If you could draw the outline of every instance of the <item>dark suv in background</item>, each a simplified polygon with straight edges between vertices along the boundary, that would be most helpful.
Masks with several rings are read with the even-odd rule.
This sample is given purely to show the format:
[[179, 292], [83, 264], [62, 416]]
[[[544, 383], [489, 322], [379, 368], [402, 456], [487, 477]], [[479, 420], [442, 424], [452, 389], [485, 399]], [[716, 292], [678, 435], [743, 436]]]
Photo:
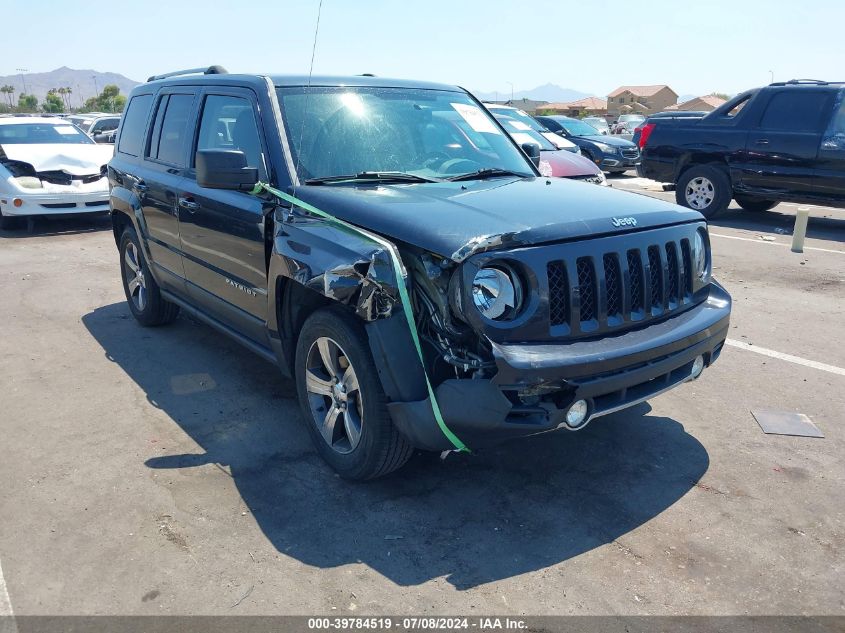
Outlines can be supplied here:
[[630, 169], [635, 169], [640, 162], [640, 153], [638, 147], [629, 140], [610, 135], [603, 135], [595, 128], [580, 120], [560, 115], [535, 116], [539, 122], [551, 131], [577, 144], [580, 148], [583, 155], [593, 161], [604, 171], [612, 173], [622, 173]]
[[156, 76], [132, 90], [109, 168], [113, 228], [128, 308], [142, 326], [166, 325], [182, 309], [249, 348], [294, 378], [306, 425], [320, 454], [344, 478], [373, 479], [403, 465], [415, 447], [433, 451], [460, 450], [492, 441], [558, 429], [579, 430], [591, 420], [635, 404], [696, 377], [719, 356], [727, 334], [731, 299], [712, 277], [707, 227], [699, 213], [654, 199], [538, 174], [533, 147], [517, 145], [499, 124], [467, 91], [454, 86], [370, 77], [310, 77], [226, 74], [220, 67]]
[[811, 80], [793, 80], [743, 92], [701, 119], [654, 119], [641, 130], [640, 144], [643, 149], [643, 163], [639, 172], [647, 178], [674, 184], [678, 203], [697, 210], [710, 219], [727, 208], [732, 198], [746, 211], [766, 211], [782, 201], [845, 207], [845, 84]]

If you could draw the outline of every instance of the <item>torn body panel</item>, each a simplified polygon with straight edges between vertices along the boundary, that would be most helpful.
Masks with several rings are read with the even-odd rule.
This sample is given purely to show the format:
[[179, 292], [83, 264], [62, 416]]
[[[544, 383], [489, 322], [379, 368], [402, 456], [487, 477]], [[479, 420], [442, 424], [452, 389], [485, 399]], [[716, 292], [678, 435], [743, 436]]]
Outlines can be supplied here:
[[400, 299], [393, 272], [391, 258], [384, 248], [363, 236], [322, 220], [298, 216], [287, 210], [288, 217], [286, 221], [281, 218], [276, 223], [271, 260], [277, 260], [278, 272], [329, 299], [351, 308], [364, 322], [389, 317]]
[[100, 175], [104, 173], [103, 169], [110, 159], [113, 153], [113, 147], [91, 144], [5, 144], [0, 146], [0, 162], [12, 161], [29, 165], [36, 172], [63, 172], [71, 176], [78, 177]]

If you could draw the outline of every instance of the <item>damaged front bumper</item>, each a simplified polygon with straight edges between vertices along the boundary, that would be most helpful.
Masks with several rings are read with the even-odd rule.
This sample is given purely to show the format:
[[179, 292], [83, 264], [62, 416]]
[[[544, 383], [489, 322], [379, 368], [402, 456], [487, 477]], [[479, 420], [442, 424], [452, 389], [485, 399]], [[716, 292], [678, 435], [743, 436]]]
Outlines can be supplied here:
[[4, 216], [28, 216], [61, 214], [104, 213], [109, 211], [109, 195], [107, 179], [103, 178], [101, 182], [79, 185], [50, 185], [48, 189], [6, 188], [10, 191], [0, 194], [0, 208]]
[[[731, 303], [730, 296], [720, 285], [712, 283], [707, 299], [693, 308], [644, 328], [598, 339], [561, 344], [491, 344], [498, 371], [493, 379], [453, 379], [444, 381], [436, 389], [436, 396], [446, 424], [470, 448], [495, 441], [568, 427], [565, 414], [578, 399], [587, 401], [587, 416], [576, 428], [582, 428], [592, 419], [633, 406], [693, 378], [693, 365], [700, 356], [705, 368], [715, 362], [727, 337]], [[391, 402], [388, 407], [396, 428], [419, 448], [438, 451], [453, 448], [440, 430], [432, 413], [430, 399]], [[383, 363], [377, 363], [389, 397], [401, 377], [382, 373]], [[392, 352], [380, 346], [378, 336], [370, 337], [374, 354], [388, 362]]]

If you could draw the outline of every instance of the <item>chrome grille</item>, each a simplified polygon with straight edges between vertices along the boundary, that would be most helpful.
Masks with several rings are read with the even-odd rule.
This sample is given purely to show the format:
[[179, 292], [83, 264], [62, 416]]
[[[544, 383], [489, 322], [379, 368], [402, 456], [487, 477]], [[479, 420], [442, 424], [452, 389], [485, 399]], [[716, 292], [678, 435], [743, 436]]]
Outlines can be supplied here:
[[580, 300], [580, 319], [582, 323], [588, 321], [595, 319], [597, 315], [597, 309], [596, 305], [597, 293], [595, 274], [591, 260], [591, 258], [585, 257], [577, 259], [577, 266], [578, 284]]
[[626, 148], [621, 151], [622, 156], [630, 159], [639, 157], [639, 150], [635, 148]]
[[567, 292], [568, 285], [565, 266], [562, 261], [552, 261], [547, 264], [547, 271], [550, 294], [550, 319], [551, 325], [556, 326], [568, 323], [569, 319]]
[[689, 239], [683, 238], [633, 249], [555, 260], [547, 263], [549, 295], [549, 323], [555, 335], [582, 334], [616, 328], [669, 313], [692, 301], [691, 253]]

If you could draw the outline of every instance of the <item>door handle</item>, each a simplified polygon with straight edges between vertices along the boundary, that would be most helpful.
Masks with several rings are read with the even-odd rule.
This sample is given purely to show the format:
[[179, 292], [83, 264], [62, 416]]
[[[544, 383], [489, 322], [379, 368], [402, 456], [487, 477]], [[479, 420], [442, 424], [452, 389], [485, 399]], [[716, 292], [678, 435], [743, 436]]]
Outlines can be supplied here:
[[134, 189], [137, 193], [142, 194], [148, 192], [149, 188], [143, 181], [139, 181], [134, 185]]
[[771, 142], [767, 139], [758, 139], [754, 142], [758, 145], [767, 145]]
[[191, 213], [195, 213], [198, 209], [200, 205], [196, 202], [188, 198], [182, 198], [180, 197], [178, 201], [179, 207], [187, 210]]

